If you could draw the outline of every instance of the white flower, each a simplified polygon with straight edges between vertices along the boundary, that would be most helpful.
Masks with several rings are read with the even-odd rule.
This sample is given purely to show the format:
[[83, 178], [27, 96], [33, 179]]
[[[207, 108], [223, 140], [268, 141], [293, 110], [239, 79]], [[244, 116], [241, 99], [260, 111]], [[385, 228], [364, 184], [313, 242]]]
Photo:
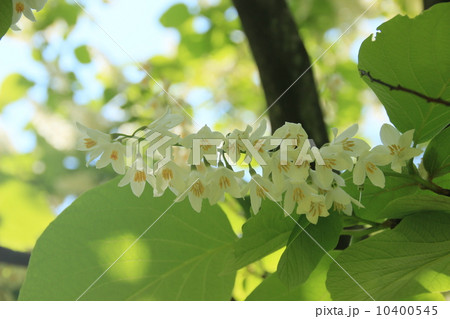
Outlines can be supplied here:
[[267, 120], [262, 120], [258, 128], [248, 136], [248, 138], [242, 141], [244, 145], [246, 155], [245, 160], [244, 158], [245, 163], [250, 163], [253, 159], [257, 163], [262, 166], [266, 165], [267, 161], [271, 159], [268, 151], [277, 147], [272, 145], [271, 145], [269, 139], [263, 136], [266, 130], [267, 126]]
[[365, 151], [370, 150], [370, 146], [364, 141], [360, 139], [354, 138], [352, 137], [358, 132], [358, 124], [354, 124], [348, 128], [343, 132], [339, 135], [337, 135], [338, 131], [336, 128], [331, 128], [334, 136], [334, 140], [328, 145], [333, 149], [339, 152], [347, 152], [349, 155], [357, 157]]
[[317, 173], [317, 184], [320, 188], [324, 189], [328, 188], [331, 184], [333, 180], [333, 169], [338, 170], [352, 170], [353, 166], [353, 162], [350, 156], [342, 152], [338, 152], [333, 148], [329, 146], [325, 146], [320, 149], [320, 153], [323, 160], [323, 166], [317, 159], [316, 162], [315, 170]]
[[291, 181], [291, 183], [288, 183], [287, 188], [284, 199], [284, 209], [287, 214], [291, 214], [297, 203], [297, 213], [299, 214], [304, 211], [308, 211], [310, 208], [310, 204], [312, 195], [318, 192], [304, 181]]
[[272, 182], [267, 179], [255, 174], [252, 178], [248, 185], [250, 195], [251, 205], [254, 214], [257, 214], [260, 208], [262, 200], [267, 198], [273, 201], [277, 202], [281, 201], [281, 194]]
[[104, 145], [104, 151], [100, 158], [96, 163], [96, 168], [101, 168], [105, 167], [109, 164], [111, 164], [115, 172], [119, 174], [125, 174], [125, 146], [118, 142], [115, 142]]
[[137, 197], [141, 196], [144, 190], [146, 183], [147, 182], [154, 187], [155, 185], [155, 179], [153, 175], [148, 174], [146, 168], [142, 159], [140, 154], [134, 163], [133, 163], [132, 167], [128, 169], [125, 175], [119, 183], [118, 187], [122, 187], [130, 183], [133, 192]]
[[238, 130], [236, 129], [231, 133], [227, 135], [223, 148], [226, 153], [230, 158], [233, 163], [237, 163], [240, 157], [241, 153], [245, 152], [245, 146], [242, 140], [249, 139], [252, 128], [251, 126], [247, 125], [245, 131]]
[[402, 167], [406, 165], [406, 161], [412, 158], [421, 154], [422, 152], [421, 150], [410, 146], [413, 140], [414, 130], [410, 130], [402, 134], [394, 127], [388, 124], [384, 124], [381, 129], [380, 134], [381, 139], [384, 145], [389, 149], [392, 163], [391, 166], [392, 170], [401, 173]]
[[303, 128], [301, 124], [293, 123], [289, 122], [285, 122], [285, 124], [279, 128], [273, 133], [272, 138], [277, 139], [289, 139], [287, 138], [296, 139], [297, 141], [297, 146], [300, 147], [304, 144], [305, 140], [309, 138], [306, 132]]
[[268, 162], [267, 165], [263, 166], [263, 176], [269, 176], [271, 173], [272, 180], [276, 188], [281, 192], [285, 191], [286, 184], [285, 180], [287, 179], [286, 176], [289, 176], [289, 172], [294, 164], [290, 161], [286, 161], [285, 165], [281, 165], [280, 154], [280, 150], [274, 152]]
[[171, 161], [166, 164], [158, 169], [155, 173], [155, 181], [154, 196], [158, 197], [162, 196], [168, 187], [177, 196], [186, 190], [186, 179], [188, 175], [188, 172], [184, 170], [173, 162]]
[[[213, 131], [206, 125], [197, 132], [197, 133], [189, 135], [181, 140], [181, 145], [187, 148], [191, 148], [191, 153], [189, 157], [189, 162], [195, 164], [193, 165], [198, 165], [196, 158], [201, 160], [204, 156], [209, 162], [209, 158], [217, 158], [217, 147], [223, 142], [225, 138], [222, 133]], [[197, 150], [196, 146], [196, 142], [199, 147]], [[193, 154], [198, 152], [200, 154]]]
[[79, 123], [77, 123], [77, 126], [80, 131], [82, 135], [81, 139], [77, 141], [77, 149], [81, 151], [87, 151], [89, 155], [88, 164], [93, 160], [99, 157], [104, 151], [107, 146], [111, 144], [111, 136], [97, 130], [86, 127]]
[[391, 162], [391, 158], [387, 149], [383, 146], [379, 145], [369, 151], [367, 151], [360, 155], [354, 167], [353, 174], [353, 183], [356, 185], [363, 185], [366, 177], [366, 175], [373, 184], [383, 189], [385, 185], [385, 177], [383, 173], [377, 166], [382, 166], [386, 165]]
[[189, 189], [183, 192], [184, 193], [175, 200], [178, 202], [184, 200], [185, 197], [188, 196], [191, 205], [194, 210], [201, 213], [202, 203], [203, 199], [207, 198], [209, 191], [207, 187], [207, 183], [205, 175], [197, 171], [191, 171], [187, 180], [187, 184]]
[[364, 207], [360, 202], [353, 198], [341, 188], [345, 186], [345, 182], [343, 178], [337, 174], [334, 173], [334, 180], [330, 188], [325, 190], [325, 200], [326, 208], [328, 209], [332, 208], [337, 211], [341, 211], [345, 214], [350, 216], [352, 213], [352, 207], [351, 203], [353, 203], [359, 207]]
[[[317, 224], [319, 217], [326, 217], [330, 215], [326, 207], [324, 195], [320, 195], [312, 194], [307, 200], [305, 204], [300, 208], [302, 209], [297, 209], [297, 214], [305, 214], [308, 221], [313, 224]], [[309, 208], [306, 208], [308, 203], [309, 203]]]
[[47, 0], [12, 0], [13, 12], [11, 24], [11, 28], [14, 30], [20, 30], [16, 24], [22, 16], [22, 14], [27, 18], [32, 21], [36, 21], [33, 13], [32, 9], [39, 11], [43, 8]]
[[210, 204], [212, 205], [216, 204], [219, 200], [223, 199], [225, 192], [236, 198], [242, 197], [242, 191], [239, 182], [244, 176], [244, 171], [235, 172], [227, 168], [223, 167], [220, 167], [216, 169], [211, 168], [207, 173], [207, 177], [209, 192], [208, 196]]
[[27, 0], [27, 1], [32, 9], [37, 10], [35, 11], [40, 11], [45, 5], [47, 1], [48, 0]]

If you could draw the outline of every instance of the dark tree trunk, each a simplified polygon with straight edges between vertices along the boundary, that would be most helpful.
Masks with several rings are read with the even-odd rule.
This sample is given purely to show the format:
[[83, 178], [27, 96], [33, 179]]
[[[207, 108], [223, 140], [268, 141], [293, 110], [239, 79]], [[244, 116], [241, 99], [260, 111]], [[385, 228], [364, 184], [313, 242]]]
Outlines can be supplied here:
[[27, 266], [30, 258], [30, 254], [29, 253], [17, 252], [6, 248], [0, 247], [0, 263], [6, 263], [10, 264], [23, 266]]
[[[297, 27], [285, 0], [233, 0], [233, 4], [237, 10], [245, 33], [258, 68], [268, 107], [276, 102], [269, 110], [270, 119], [273, 130], [283, 125], [286, 121], [301, 123], [310, 137], [319, 146], [329, 141], [312, 70], [310, 66], [310, 60], [304, 45], [298, 33]], [[305, 73], [286, 93], [284, 92], [304, 73]]]
[[446, 2], [450, 2], [450, 0], [423, 0], [424, 11], [425, 10], [429, 8], [435, 4], [440, 3]]

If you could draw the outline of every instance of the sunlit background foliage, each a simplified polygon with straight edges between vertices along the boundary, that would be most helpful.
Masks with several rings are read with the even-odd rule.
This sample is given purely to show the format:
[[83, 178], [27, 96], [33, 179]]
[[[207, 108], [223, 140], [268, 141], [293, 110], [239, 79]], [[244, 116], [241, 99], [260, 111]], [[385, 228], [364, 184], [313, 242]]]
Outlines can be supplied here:
[[[0, 246], [20, 251], [30, 251], [44, 228], [66, 207], [83, 192], [112, 178], [113, 171], [86, 167], [84, 154], [75, 150], [76, 122], [107, 132], [121, 131], [128, 132], [157, 118], [170, 106], [174, 112], [183, 113], [177, 104], [181, 105], [198, 123], [212, 125], [216, 130], [229, 131], [253, 122], [265, 108], [264, 96], [260, 86], [258, 74], [236, 12], [229, 0], [186, 0], [150, 1], [140, 0], [80, 1], [86, 8], [87, 14], [73, 1], [54, 0], [48, 2], [44, 9], [36, 14], [37, 23], [21, 20], [21, 32], [9, 31], [0, 44]], [[379, 1], [340, 39], [341, 35], [372, 1], [366, 0], [305, 0], [301, 1], [291, 0], [290, 5], [312, 62], [328, 50], [313, 66], [327, 125], [343, 128], [357, 121], [361, 127], [361, 136], [372, 142], [378, 142], [379, 126], [388, 120], [374, 95], [360, 78], [357, 69], [357, 55], [360, 44], [381, 23], [398, 14], [417, 15], [422, 9], [422, 1], [401, 0]], [[275, 271], [279, 252], [238, 272], [234, 299], [245, 299], [267, 274]], [[0, 264], [0, 300], [15, 300], [25, 273], [25, 268]], [[239, 232], [244, 219], [228, 214], [234, 230]], [[187, 119], [179, 132], [185, 134], [196, 128]], [[224, 203], [224, 209], [233, 211], [232, 203]], [[169, 92], [177, 102], [164, 93], [163, 89]]]

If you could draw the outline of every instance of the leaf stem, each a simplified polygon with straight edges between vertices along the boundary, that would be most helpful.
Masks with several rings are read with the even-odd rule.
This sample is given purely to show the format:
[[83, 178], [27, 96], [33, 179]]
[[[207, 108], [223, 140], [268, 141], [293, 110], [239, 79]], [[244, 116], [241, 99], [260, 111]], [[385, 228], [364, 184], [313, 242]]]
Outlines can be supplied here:
[[346, 229], [342, 230], [341, 235], [348, 235], [357, 237], [361, 237], [366, 236], [377, 231], [379, 231], [387, 228], [389, 227], [383, 224], [377, 224], [379, 225], [375, 226], [372, 227], [359, 230], [351, 229]]

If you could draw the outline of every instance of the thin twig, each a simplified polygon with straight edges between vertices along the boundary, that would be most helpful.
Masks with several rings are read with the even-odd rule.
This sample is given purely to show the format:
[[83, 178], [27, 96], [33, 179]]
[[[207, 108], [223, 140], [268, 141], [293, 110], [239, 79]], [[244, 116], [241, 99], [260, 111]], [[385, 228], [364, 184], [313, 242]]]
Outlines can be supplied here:
[[430, 97], [426, 95], [411, 89], [404, 87], [401, 85], [393, 85], [376, 78], [373, 77], [369, 71], [364, 71], [366, 70], [359, 69], [360, 74], [362, 77], [367, 76], [371, 82], [374, 82], [382, 85], [390, 89], [391, 90], [400, 91], [415, 95], [416, 96], [420, 98], [424, 99], [429, 103], [434, 103], [441, 104], [446, 106], [450, 106], [450, 102], [442, 99], [443, 98], [436, 98]]

